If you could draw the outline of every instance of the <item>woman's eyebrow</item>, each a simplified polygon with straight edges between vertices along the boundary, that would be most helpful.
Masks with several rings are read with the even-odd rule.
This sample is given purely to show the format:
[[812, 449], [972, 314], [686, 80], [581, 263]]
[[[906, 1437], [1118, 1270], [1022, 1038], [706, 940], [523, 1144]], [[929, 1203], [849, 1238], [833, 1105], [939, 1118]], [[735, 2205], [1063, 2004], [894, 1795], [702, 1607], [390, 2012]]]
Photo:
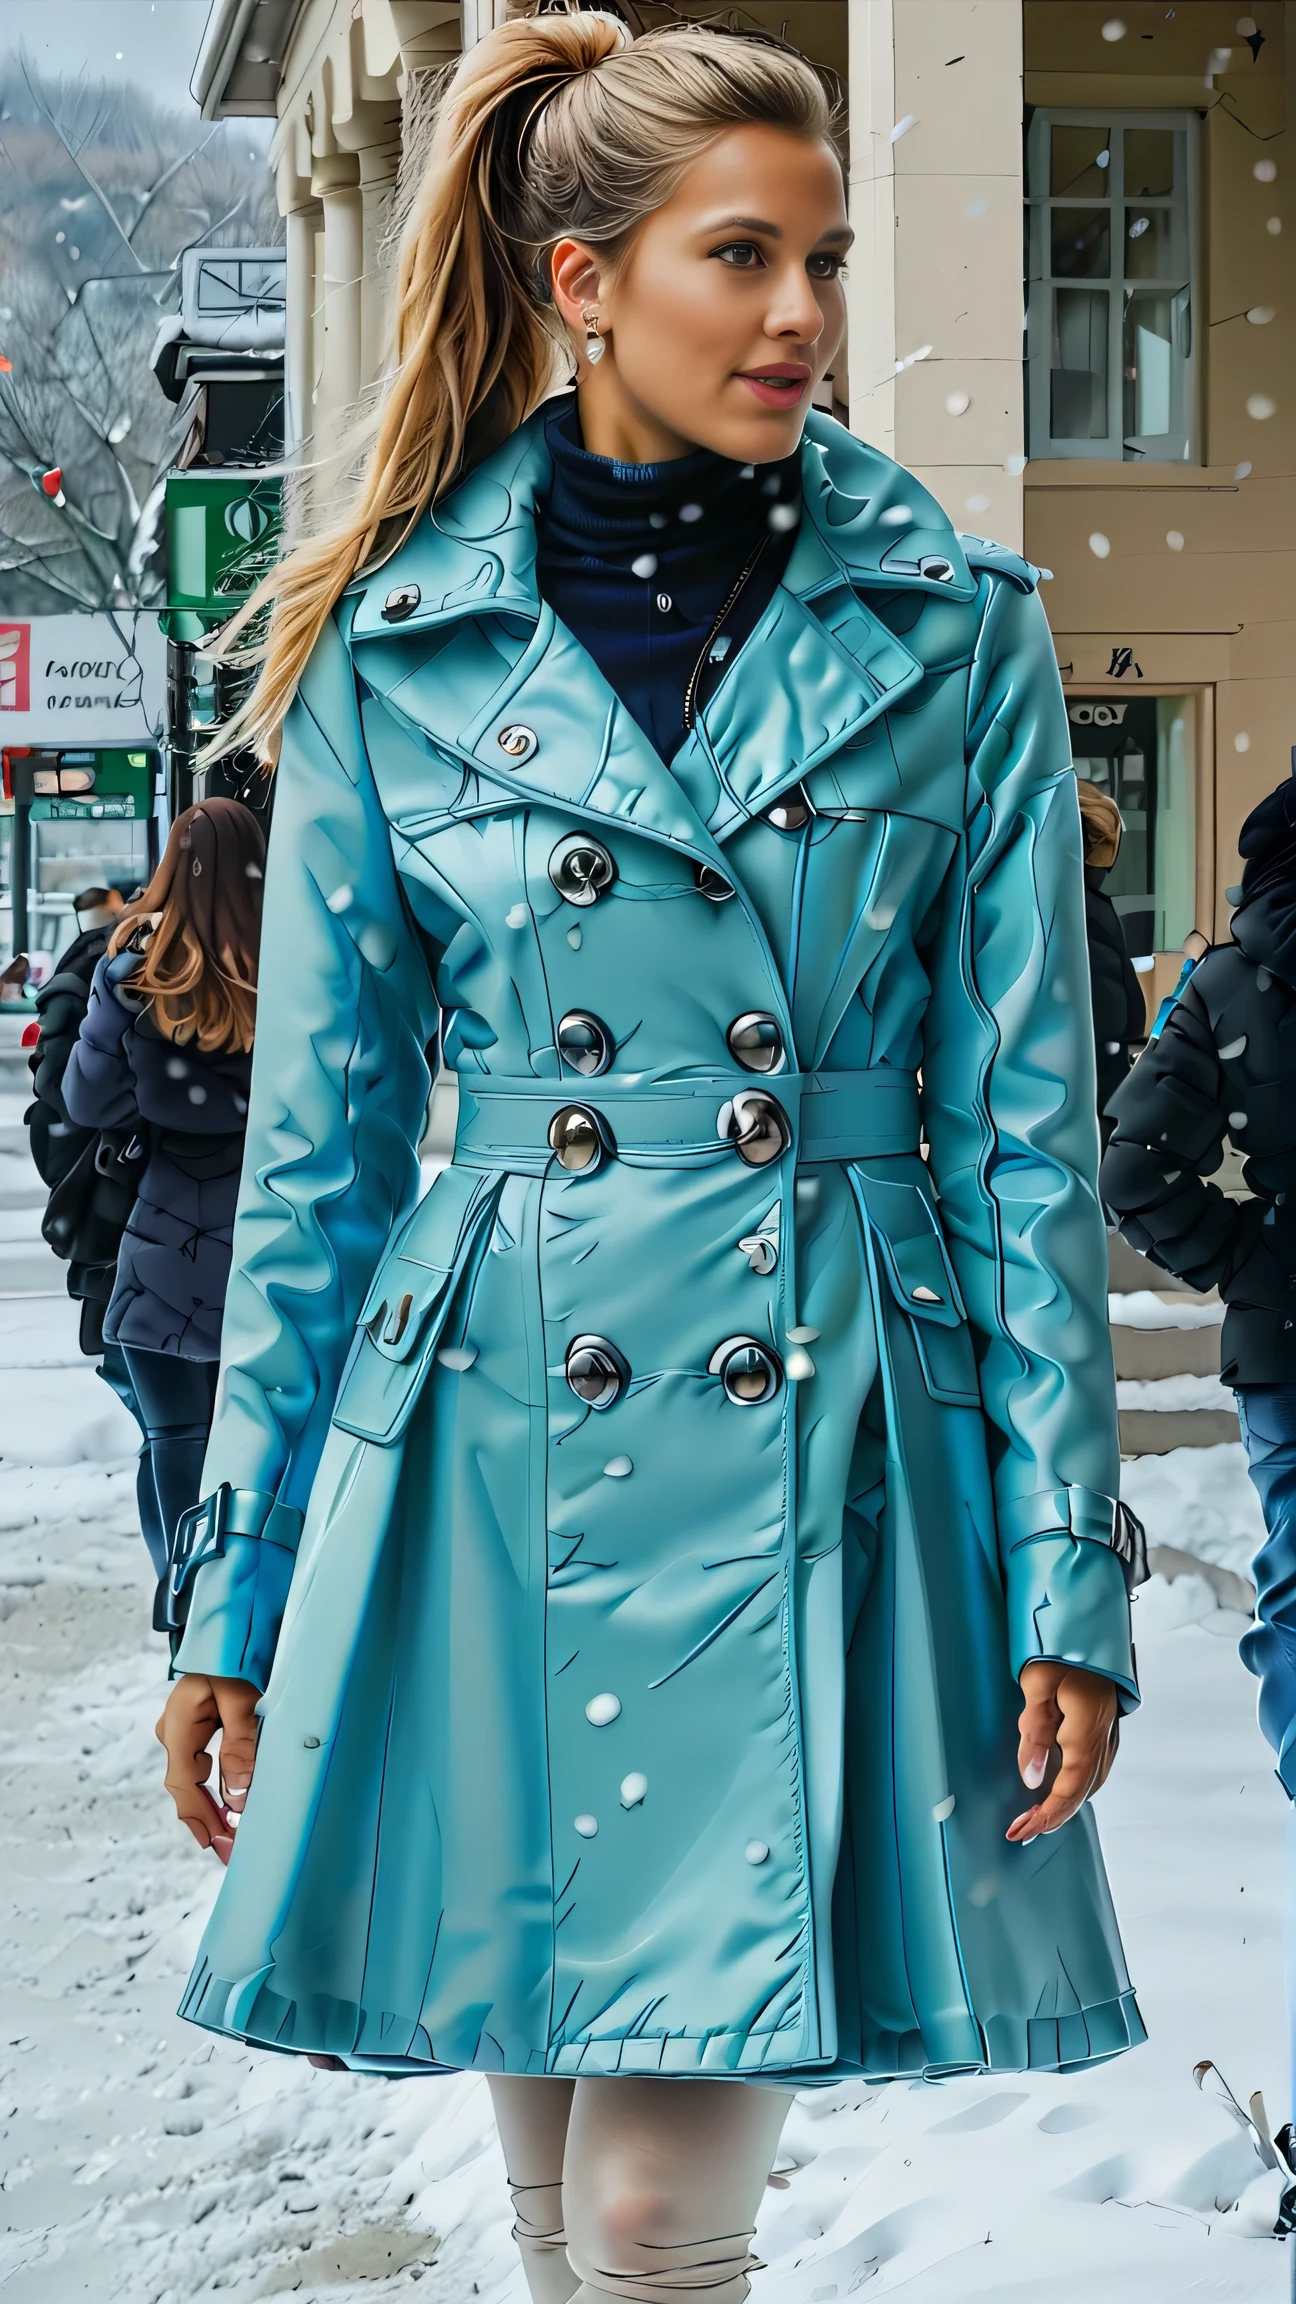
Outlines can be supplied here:
[[[783, 237], [782, 229], [771, 221], [747, 216], [732, 216], [720, 220], [711, 230], [746, 230], [759, 233], [777, 240]], [[825, 242], [840, 243], [851, 243], [855, 235], [849, 225], [830, 228], [820, 235], [817, 245]]]

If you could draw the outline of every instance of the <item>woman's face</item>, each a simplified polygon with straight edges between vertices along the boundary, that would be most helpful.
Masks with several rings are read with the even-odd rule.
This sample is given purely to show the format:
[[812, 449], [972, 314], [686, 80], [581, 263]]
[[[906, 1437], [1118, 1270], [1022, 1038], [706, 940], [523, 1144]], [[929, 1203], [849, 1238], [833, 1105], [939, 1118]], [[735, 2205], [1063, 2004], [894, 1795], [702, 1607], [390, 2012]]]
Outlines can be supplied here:
[[[846, 319], [840, 268], [850, 242], [841, 167], [830, 145], [758, 124], [723, 132], [688, 168], [671, 198], [645, 221], [614, 271], [574, 240], [560, 241], [552, 254], [555, 300], [579, 348], [578, 391], [584, 444], [594, 453], [637, 462], [666, 461], [701, 445], [740, 462], [764, 463], [796, 449], [815, 387], [832, 364]], [[593, 368], [584, 358], [584, 311], [593, 306], [607, 351]]]

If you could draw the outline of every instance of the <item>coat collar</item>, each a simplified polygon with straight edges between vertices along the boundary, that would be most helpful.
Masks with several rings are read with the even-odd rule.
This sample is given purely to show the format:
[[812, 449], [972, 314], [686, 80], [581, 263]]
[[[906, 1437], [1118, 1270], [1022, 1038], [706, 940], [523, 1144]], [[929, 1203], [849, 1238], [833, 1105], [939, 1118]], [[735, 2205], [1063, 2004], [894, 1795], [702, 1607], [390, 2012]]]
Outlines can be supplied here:
[[[716, 843], [855, 736], [922, 679], [922, 665], [867, 606], [868, 590], [909, 590], [970, 603], [978, 589], [959, 540], [935, 501], [907, 473], [828, 418], [811, 414], [802, 446], [803, 519], [785, 575], [761, 621], [707, 703], [694, 734], [667, 767], [582, 647], [539, 598], [536, 582], [536, 516], [551, 470], [541, 409], [425, 518], [389, 562], [350, 586], [338, 614], [359, 674], [392, 710], [503, 793], [557, 800], [714, 861]], [[435, 667], [450, 626], [499, 617], [532, 634], [509, 668], [491, 647], [477, 650], [477, 669], [453, 680]]]

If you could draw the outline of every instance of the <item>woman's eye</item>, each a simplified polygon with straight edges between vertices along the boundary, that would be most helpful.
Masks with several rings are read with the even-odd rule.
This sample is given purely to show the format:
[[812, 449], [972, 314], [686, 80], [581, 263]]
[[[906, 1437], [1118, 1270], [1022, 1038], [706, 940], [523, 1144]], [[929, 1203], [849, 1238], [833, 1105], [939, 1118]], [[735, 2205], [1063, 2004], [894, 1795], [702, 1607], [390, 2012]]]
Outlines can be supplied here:
[[807, 267], [810, 277], [817, 279], [834, 280], [841, 276], [845, 261], [842, 255], [829, 252], [812, 255], [808, 260]]
[[721, 261], [738, 268], [754, 268], [763, 263], [762, 251], [753, 243], [734, 242], [725, 245], [711, 252]]

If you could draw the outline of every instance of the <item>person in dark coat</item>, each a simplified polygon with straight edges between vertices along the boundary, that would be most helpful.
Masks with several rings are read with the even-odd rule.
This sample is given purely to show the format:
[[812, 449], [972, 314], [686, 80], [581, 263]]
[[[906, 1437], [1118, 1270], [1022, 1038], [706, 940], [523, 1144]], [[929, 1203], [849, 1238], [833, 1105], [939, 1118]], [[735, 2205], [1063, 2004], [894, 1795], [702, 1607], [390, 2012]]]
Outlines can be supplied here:
[[196, 1501], [214, 1397], [251, 1069], [264, 856], [262, 828], [251, 811], [228, 799], [212, 799], [186, 811], [174, 825], [160, 866], [139, 904], [128, 908], [95, 971], [87, 1011], [64, 1074], [63, 1093], [71, 1121], [88, 1130], [138, 1131], [147, 1144], [145, 1162], [118, 1255], [114, 1285], [103, 1326], [107, 1342], [120, 1345], [144, 1425], [163, 1544], [151, 1547], [160, 1579], [178, 1516]]
[[[1251, 1476], [1260, 1498], [1268, 1536], [1254, 1564], [1257, 1620], [1240, 1643], [1243, 1662], [1260, 1678], [1259, 1717], [1288, 1797], [1296, 1800], [1296, 1121], [1296, 779], [1290, 777], [1251, 812], [1238, 838], [1245, 869], [1229, 942], [1208, 950], [1182, 987], [1160, 1030], [1111, 1102], [1116, 1126], [1101, 1168], [1101, 1197], [1130, 1245], [1199, 1291], [1216, 1286], [1227, 1307], [1222, 1336], [1222, 1377], [1234, 1388]], [[1243, 1156], [1247, 1198], [1232, 1198], [1207, 1179], [1220, 1164], [1226, 1134]], [[1288, 1992], [1296, 2011], [1295, 1976]]]
[[42, 1179], [52, 1191], [70, 1171], [94, 1134], [76, 1127], [68, 1116], [62, 1093], [63, 1074], [88, 1004], [92, 977], [124, 906], [120, 890], [93, 886], [74, 899], [79, 932], [58, 959], [55, 969], [35, 997], [39, 1036], [29, 1058], [34, 1099], [24, 1115], [34, 1162]]
[[1132, 1059], [1132, 1045], [1146, 1038], [1146, 1010], [1142, 987], [1129, 955], [1121, 920], [1103, 884], [1118, 855], [1124, 828], [1117, 802], [1086, 779], [1077, 779], [1083, 841], [1086, 927], [1094, 1023], [1099, 1127], [1105, 1145], [1113, 1125], [1106, 1113], [1107, 1104], [1128, 1073]]
[[141, 1527], [152, 1558], [164, 1550], [147, 1450], [147, 1436], [130, 1383], [121, 1346], [106, 1342], [102, 1326], [115, 1278], [117, 1254], [134, 1187], [134, 1162], [122, 1155], [139, 1149], [130, 1139], [108, 1144], [98, 1130], [76, 1126], [68, 1113], [63, 1092], [64, 1075], [88, 1006], [93, 975], [125, 906], [121, 890], [94, 885], [73, 900], [79, 931], [36, 996], [36, 1040], [29, 1057], [34, 1099], [24, 1114], [33, 1162], [50, 1195], [42, 1225], [42, 1236], [67, 1265], [66, 1290], [80, 1306], [78, 1341], [82, 1353], [98, 1362], [98, 1373], [139, 1425], [143, 1442], [136, 1488]]

